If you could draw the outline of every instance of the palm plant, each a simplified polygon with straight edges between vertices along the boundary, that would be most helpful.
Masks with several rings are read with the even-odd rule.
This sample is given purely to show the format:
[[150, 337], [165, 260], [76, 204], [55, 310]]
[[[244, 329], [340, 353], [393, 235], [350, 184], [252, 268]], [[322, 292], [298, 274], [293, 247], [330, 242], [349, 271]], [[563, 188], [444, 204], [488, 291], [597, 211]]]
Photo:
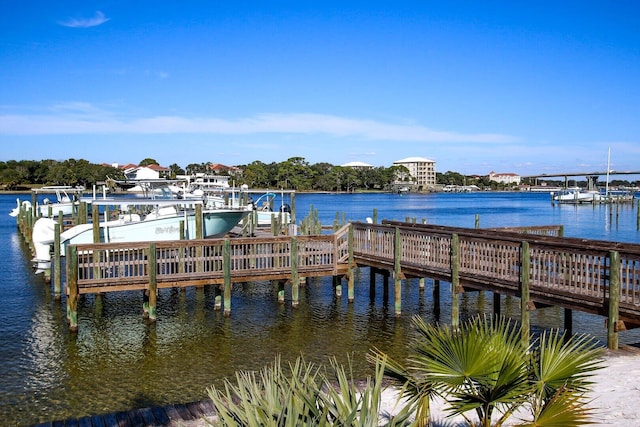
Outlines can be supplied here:
[[474, 410], [480, 426], [501, 426], [517, 409], [530, 408], [531, 419], [522, 425], [581, 425], [587, 422], [592, 411], [586, 407], [585, 393], [590, 384], [588, 379], [594, 370], [600, 368], [601, 349], [587, 336], [578, 336], [565, 340], [564, 335], [556, 332], [544, 333], [539, 340], [529, 345], [521, 343], [521, 330], [508, 320], [483, 317], [472, 319], [458, 328], [436, 326], [427, 324], [419, 317], [413, 317], [419, 335], [412, 344], [413, 355], [408, 358], [406, 367], [388, 358], [380, 350], [373, 350], [370, 356], [371, 360], [387, 359], [385, 373], [397, 385], [416, 415], [416, 425], [427, 425], [429, 421], [429, 400], [439, 395], [448, 401], [450, 416], [461, 415], [473, 426], [467, 414]]
[[262, 369], [258, 375], [253, 372], [240, 372], [236, 374], [237, 386], [226, 380], [223, 391], [212, 386], [208, 391], [217, 415], [211, 424], [217, 426], [256, 426], [266, 427], [321, 426], [346, 425], [358, 427], [370, 427], [385, 425], [389, 427], [407, 425], [408, 413], [401, 413], [387, 419], [386, 424], [379, 421], [382, 385], [384, 374], [384, 357], [378, 361], [374, 378], [368, 378], [364, 386], [358, 386], [352, 375], [348, 375], [344, 367], [338, 364], [334, 357], [329, 360], [334, 372], [333, 378], [325, 375], [323, 369], [307, 363], [301, 358], [290, 364], [288, 373], [282, 368], [280, 357], [277, 357], [273, 365]]

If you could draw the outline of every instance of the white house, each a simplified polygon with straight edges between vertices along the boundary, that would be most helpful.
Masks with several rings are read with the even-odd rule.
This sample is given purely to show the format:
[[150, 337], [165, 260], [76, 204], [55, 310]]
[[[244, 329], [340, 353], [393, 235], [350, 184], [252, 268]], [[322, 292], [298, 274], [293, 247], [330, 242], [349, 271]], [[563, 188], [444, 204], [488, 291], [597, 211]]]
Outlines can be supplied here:
[[354, 162], [349, 162], [342, 165], [340, 166], [343, 167], [349, 167], [355, 169], [371, 169], [375, 166], [365, 163], [366, 162], [352, 161]]
[[521, 181], [521, 176], [514, 173], [496, 173], [491, 171], [488, 176], [490, 181], [492, 181], [507, 184], [514, 184], [519, 185]]
[[120, 168], [123, 171], [126, 179], [131, 180], [142, 180], [159, 179], [161, 174], [163, 174], [169, 171], [169, 169], [158, 165], [153, 164], [146, 166], [139, 166], [131, 164], [120, 166]]

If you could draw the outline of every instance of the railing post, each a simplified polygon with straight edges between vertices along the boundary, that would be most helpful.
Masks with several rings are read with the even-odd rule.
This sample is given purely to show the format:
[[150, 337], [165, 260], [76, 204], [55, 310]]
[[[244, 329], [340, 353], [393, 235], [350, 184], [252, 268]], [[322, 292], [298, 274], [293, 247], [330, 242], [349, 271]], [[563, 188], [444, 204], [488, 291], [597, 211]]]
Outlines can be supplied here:
[[231, 289], [232, 285], [231, 280], [231, 243], [229, 238], [225, 238], [223, 245], [223, 265], [224, 287], [223, 293], [224, 303], [224, 316], [229, 318], [231, 311]]
[[609, 256], [609, 287], [607, 334], [607, 347], [611, 350], [618, 350], [618, 331], [617, 326], [619, 318], [619, 306], [621, 294], [620, 271], [621, 265], [619, 252], [615, 251], [610, 251]]
[[298, 271], [298, 243], [297, 239], [294, 235], [290, 240], [290, 258], [291, 272], [292, 294], [292, 306], [297, 308], [299, 301], [299, 285], [300, 281]]
[[78, 284], [78, 268], [77, 249], [75, 245], [69, 245], [66, 250], [67, 266], [67, 288], [68, 292], [67, 301], [67, 318], [70, 331], [75, 332], [78, 330], [77, 317], [78, 293], [79, 293]]
[[401, 294], [402, 286], [401, 257], [402, 255], [401, 238], [399, 227], [395, 227], [394, 246], [394, 299], [395, 315], [400, 317], [401, 313]]
[[156, 318], [157, 308], [157, 256], [156, 243], [152, 241], [149, 245], [149, 254], [148, 258], [149, 266], [148, 274], [149, 278], [148, 299], [148, 318], [151, 322], [155, 322]]
[[459, 253], [460, 249], [459, 244], [459, 236], [454, 233], [451, 237], [451, 315], [451, 322], [452, 328], [456, 329], [459, 328], [460, 317], [459, 313], [460, 309], [459, 304], [459, 274], [460, 262]]
[[529, 311], [530, 305], [530, 251], [529, 242], [523, 241], [521, 245], [520, 258], [520, 283], [521, 305], [521, 319], [522, 335], [521, 340], [526, 349], [529, 345], [530, 337], [530, 315]]
[[355, 264], [354, 257], [354, 234], [353, 227], [350, 225], [348, 229], [348, 292], [348, 302], [354, 302], [354, 265]]

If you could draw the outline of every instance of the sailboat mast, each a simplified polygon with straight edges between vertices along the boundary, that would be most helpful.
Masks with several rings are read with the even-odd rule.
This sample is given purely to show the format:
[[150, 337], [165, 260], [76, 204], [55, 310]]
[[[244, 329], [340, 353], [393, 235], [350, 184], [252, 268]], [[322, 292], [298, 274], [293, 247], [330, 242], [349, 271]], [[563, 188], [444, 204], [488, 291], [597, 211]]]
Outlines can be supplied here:
[[609, 198], [608, 197], [609, 180], [610, 168], [610, 148], [609, 146], [608, 151], [607, 169], [606, 178], [605, 193], [605, 197]]

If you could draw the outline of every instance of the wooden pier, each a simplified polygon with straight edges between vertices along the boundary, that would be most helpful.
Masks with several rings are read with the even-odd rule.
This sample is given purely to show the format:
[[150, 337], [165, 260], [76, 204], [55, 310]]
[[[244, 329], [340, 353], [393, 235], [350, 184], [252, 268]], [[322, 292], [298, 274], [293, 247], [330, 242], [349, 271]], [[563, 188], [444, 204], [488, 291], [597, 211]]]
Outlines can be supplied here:
[[451, 283], [452, 325], [459, 323], [459, 297], [462, 292], [483, 290], [494, 292], [494, 312], [499, 313], [499, 294], [513, 295], [521, 299], [521, 321], [528, 326], [530, 310], [547, 306], [565, 307], [565, 321], [570, 323], [572, 309], [598, 315], [607, 319], [609, 349], [618, 347], [618, 332], [640, 326], [640, 245], [562, 237], [562, 227], [532, 227], [504, 230], [469, 229], [402, 222], [383, 221], [383, 224], [350, 223], [331, 235], [212, 239], [114, 244], [86, 244], [69, 246], [67, 256], [67, 297], [69, 326], [77, 329], [77, 301], [80, 294], [143, 289], [149, 299], [145, 301], [145, 315], [154, 320], [156, 316], [156, 295], [159, 288], [212, 285], [216, 287], [215, 307], [230, 316], [232, 283], [272, 280], [281, 282], [279, 297], [284, 302], [284, 282], [291, 285], [292, 305], [297, 305], [300, 278], [318, 276], [333, 276], [337, 292], [341, 293], [341, 279], [347, 279], [349, 302], [354, 298], [354, 269], [371, 266], [371, 275], [381, 272], [394, 278], [394, 305], [396, 315], [401, 315], [401, 281], [410, 278], [428, 278]]
[[[147, 298], [144, 309], [150, 320], [156, 320], [156, 290], [163, 288], [216, 285], [216, 308], [224, 307], [224, 313], [228, 316], [231, 310], [231, 287], [233, 283], [262, 281], [267, 280], [291, 283], [293, 306], [298, 304], [298, 291], [301, 277], [333, 276], [338, 277], [349, 274], [348, 231], [350, 227], [346, 226], [332, 235], [248, 238], [203, 239], [156, 242], [83, 244], [67, 246], [67, 300], [69, 325], [72, 330], [77, 329], [77, 297], [82, 294], [132, 290], [144, 290]], [[350, 296], [354, 281], [350, 280]], [[284, 289], [279, 295], [284, 301]]]

